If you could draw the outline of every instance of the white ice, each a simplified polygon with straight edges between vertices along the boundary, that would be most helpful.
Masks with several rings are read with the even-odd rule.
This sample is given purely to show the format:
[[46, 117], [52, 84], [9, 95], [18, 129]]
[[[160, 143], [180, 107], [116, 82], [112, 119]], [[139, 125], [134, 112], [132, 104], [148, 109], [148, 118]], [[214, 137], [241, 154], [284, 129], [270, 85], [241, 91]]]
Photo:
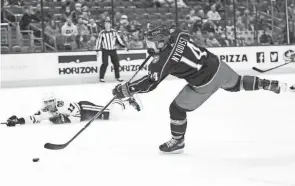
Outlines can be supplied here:
[[[168, 186], [295, 186], [295, 180], [295, 93], [276, 94], [265, 91], [230, 93], [223, 90], [219, 91], [197, 110], [188, 114], [188, 123], [185, 153], [178, 155], [164, 155], [159, 153], [158, 146], [162, 143], [170, 139], [169, 110], [169, 104], [186, 82], [179, 80], [166, 80], [157, 89], [149, 94], [139, 95], [145, 109], [141, 112], [128, 112], [119, 119], [108, 121], [96, 121], [71, 144], [63, 150], [51, 151], [43, 148], [44, 143], [48, 142], [57, 143], [64, 143], [86, 124], [85, 123], [62, 125], [41, 124], [12, 127], [0, 126], [0, 186], [119, 186], [123, 185], [134, 186], [151, 186], [155, 185]], [[52, 91], [57, 95], [73, 100], [88, 100], [103, 105], [112, 97], [111, 90], [115, 84], [91, 84], [87, 85], [0, 89], [0, 121], [4, 121], [13, 114], [22, 116], [34, 113], [39, 108], [41, 97], [45, 92]], [[267, 77], [294, 83], [295, 75], [272, 75]], [[33, 163], [32, 159], [37, 157], [41, 160], [37, 163]]]

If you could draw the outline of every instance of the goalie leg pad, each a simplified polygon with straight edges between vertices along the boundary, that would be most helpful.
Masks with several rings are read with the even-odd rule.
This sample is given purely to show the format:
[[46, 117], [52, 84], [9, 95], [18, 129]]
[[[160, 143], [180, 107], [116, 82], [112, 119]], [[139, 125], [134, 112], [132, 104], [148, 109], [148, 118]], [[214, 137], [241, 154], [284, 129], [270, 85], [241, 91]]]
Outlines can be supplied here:
[[186, 111], [178, 106], [174, 100], [170, 105], [169, 112], [170, 110], [170, 123], [171, 133], [174, 139], [180, 139], [184, 137], [186, 130], [187, 126]]

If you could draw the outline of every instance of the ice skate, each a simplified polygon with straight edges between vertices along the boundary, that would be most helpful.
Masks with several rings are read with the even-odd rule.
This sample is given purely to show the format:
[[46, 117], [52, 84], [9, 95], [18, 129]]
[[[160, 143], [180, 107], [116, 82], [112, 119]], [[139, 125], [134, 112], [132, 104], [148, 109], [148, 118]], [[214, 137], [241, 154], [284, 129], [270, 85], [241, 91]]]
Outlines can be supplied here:
[[264, 79], [260, 79], [259, 82], [259, 86], [260, 88], [265, 90], [269, 90], [278, 94], [282, 92], [286, 92], [287, 91], [287, 87], [288, 87], [287, 83], [280, 82], [275, 80], [273, 81]]
[[165, 143], [159, 146], [159, 148], [162, 153], [169, 154], [178, 154], [183, 152], [185, 146], [184, 139], [185, 138], [180, 139], [176, 139], [172, 138], [172, 139]]

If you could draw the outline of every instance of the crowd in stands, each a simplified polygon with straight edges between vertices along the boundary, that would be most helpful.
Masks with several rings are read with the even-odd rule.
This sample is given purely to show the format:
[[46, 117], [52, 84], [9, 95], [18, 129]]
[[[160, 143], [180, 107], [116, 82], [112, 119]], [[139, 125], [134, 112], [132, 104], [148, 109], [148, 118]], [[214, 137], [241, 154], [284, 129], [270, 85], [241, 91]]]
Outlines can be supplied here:
[[[98, 34], [103, 28], [103, 22], [109, 16], [113, 21], [113, 25], [129, 48], [134, 49], [140, 49], [145, 48], [144, 35], [144, 31], [148, 28], [150, 24], [161, 22], [166, 23], [171, 26], [177, 26], [191, 33], [193, 40], [199, 45], [206, 47], [233, 46], [265, 45], [276, 44], [287, 44], [286, 7], [283, 0], [191, 0], [177, 0], [178, 25], [175, 21], [175, 0], [114, 0], [114, 7], [111, 6], [111, 0], [44, 0], [43, 16], [41, 10], [41, 5], [40, 0], [7, 0], [2, 2], [1, 13], [6, 20], [2, 18], [1, 22], [19, 22], [20, 33], [23, 35], [27, 30], [32, 30], [35, 38], [42, 37], [41, 32], [42, 26], [41, 21], [44, 16], [44, 29], [46, 46], [59, 50], [95, 50], [95, 45]], [[295, 0], [289, 0], [287, 7], [289, 22], [289, 36], [291, 43], [295, 43]], [[22, 15], [18, 20], [13, 14]]]

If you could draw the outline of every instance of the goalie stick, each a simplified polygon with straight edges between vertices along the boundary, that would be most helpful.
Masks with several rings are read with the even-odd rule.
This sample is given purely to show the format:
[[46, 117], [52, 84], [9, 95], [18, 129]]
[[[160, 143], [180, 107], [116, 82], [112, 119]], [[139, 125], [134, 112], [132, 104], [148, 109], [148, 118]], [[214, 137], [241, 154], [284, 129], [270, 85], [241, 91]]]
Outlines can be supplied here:
[[293, 62], [294, 61], [290, 62], [280, 65], [277, 66], [269, 69], [264, 70], [254, 67], [252, 69], [258, 72], [263, 73], [270, 71], [275, 69], [286, 65], [291, 63], [295, 63]]
[[[47, 143], [44, 145], [44, 148], [52, 150], [57, 150], [64, 149], [66, 147], [76, 138], [88, 127], [89, 127], [92, 122], [101, 115], [106, 108], [116, 99], [116, 96], [114, 96], [97, 114], [81, 129], [67, 142], [63, 144], [59, 144]], [[151, 55], [149, 55], [134, 74], [128, 81], [127, 83], [133, 80], [134, 78], [138, 73], [144, 66], [148, 61], [150, 59]]]

